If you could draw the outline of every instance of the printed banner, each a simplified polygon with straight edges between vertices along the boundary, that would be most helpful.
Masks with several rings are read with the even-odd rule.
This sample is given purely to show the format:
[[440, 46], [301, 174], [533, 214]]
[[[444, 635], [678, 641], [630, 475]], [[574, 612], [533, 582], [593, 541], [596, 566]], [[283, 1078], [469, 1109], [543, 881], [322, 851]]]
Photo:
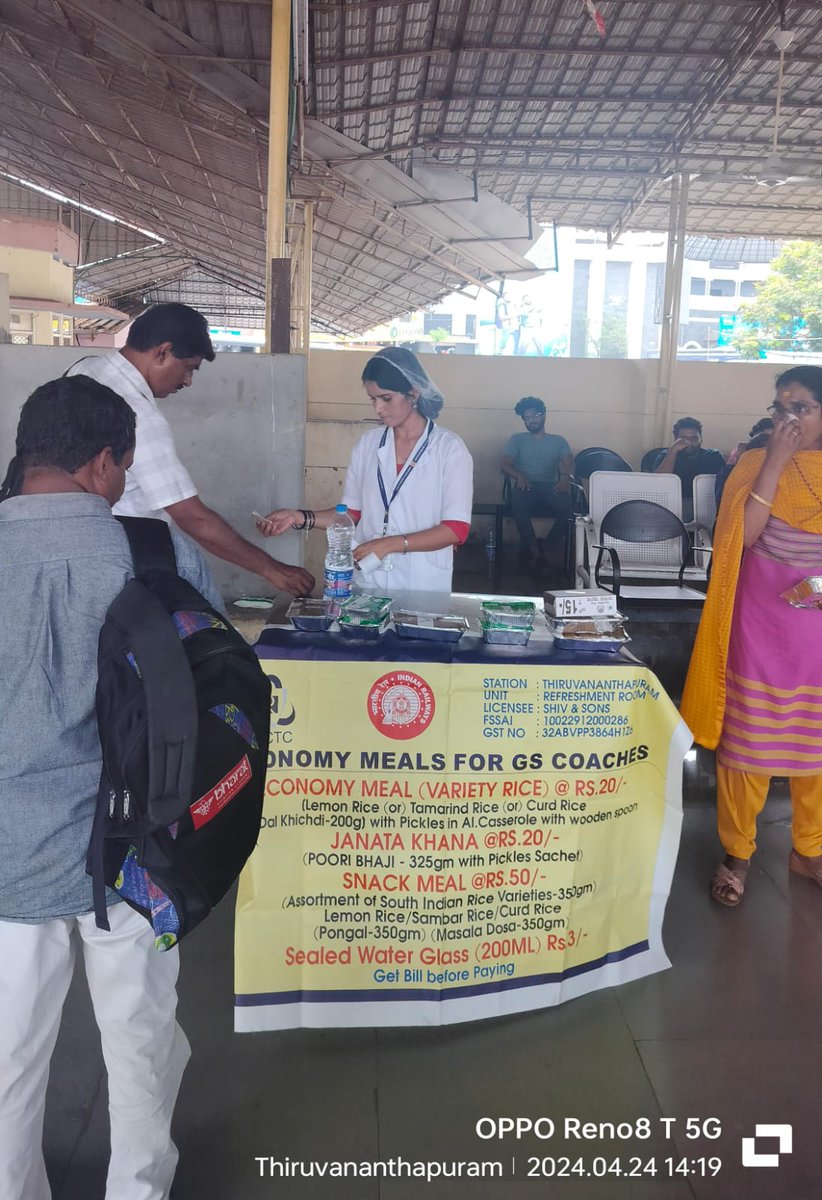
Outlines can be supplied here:
[[261, 840], [240, 881], [236, 920], [235, 1029], [240, 1032], [297, 1027], [444, 1024], [543, 1007], [670, 966], [661, 941], [661, 926], [678, 847], [681, 821], [681, 766], [692, 738], [652, 672], [638, 664], [614, 658], [608, 665], [508, 660], [447, 662], [343, 661], [320, 657], [262, 659], [273, 681], [273, 719]]

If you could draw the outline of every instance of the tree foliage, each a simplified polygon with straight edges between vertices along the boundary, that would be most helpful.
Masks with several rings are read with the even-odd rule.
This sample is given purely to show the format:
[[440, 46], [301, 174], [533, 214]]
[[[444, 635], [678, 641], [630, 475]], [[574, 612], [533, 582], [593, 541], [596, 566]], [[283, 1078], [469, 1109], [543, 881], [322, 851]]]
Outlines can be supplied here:
[[767, 350], [810, 350], [822, 353], [822, 242], [791, 241], [785, 244], [777, 258], [773, 260], [771, 274], [758, 288], [755, 300], [739, 307], [739, 322], [733, 339], [735, 347], [747, 358], [762, 357]]
[[436, 344], [443, 342], [451, 338], [451, 333], [442, 327], [437, 327], [430, 330], [427, 336], [430, 341]]

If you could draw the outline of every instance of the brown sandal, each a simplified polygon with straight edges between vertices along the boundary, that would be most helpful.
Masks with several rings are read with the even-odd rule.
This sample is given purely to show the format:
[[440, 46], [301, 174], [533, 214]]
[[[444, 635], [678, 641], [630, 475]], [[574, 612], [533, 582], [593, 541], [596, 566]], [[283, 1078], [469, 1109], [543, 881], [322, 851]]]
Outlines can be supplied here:
[[810, 857], [802, 855], [792, 848], [789, 860], [789, 870], [796, 874], [813, 880], [818, 886], [822, 887], [822, 855]]
[[723, 862], [718, 865], [711, 880], [710, 887], [710, 894], [712, 899], [721, 904], [731, 907], [739, 906], [744, 894], [747, 871], [747, 866], [742, 873], [731, 869]]

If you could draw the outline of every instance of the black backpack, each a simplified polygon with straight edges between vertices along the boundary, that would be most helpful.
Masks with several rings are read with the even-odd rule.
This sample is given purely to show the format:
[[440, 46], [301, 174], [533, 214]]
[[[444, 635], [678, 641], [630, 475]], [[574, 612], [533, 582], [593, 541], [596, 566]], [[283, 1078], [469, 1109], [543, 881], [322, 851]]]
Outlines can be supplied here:
[[150, 921], [159, 951], [171, 947], [203, 920], [230, 888], [257, 842], [261, 821], [270, 726], [270, 684], [255, 654], [237, 631], [177, 572], [173, 545], [167, 523], [155, 519], [119, 518], [128, 536], [135, 573], [109, 607], [99, 638], [96, 704], [103, 765], [87, 866], [93, 880], [95, 923], [107, 930], [106, 885]]

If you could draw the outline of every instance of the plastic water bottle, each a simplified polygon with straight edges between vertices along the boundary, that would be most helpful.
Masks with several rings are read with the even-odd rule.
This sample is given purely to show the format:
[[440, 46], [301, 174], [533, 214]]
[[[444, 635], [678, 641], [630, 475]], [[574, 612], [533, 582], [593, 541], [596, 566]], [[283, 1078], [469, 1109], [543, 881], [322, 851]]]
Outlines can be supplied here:
[[485, 546], [486, 554], [489, 563], [493, 563], [496, 556], [496, 546], [495, 529], [493, 525], [489, 525]]
[[347, 505], [338, 504], [333, 517], [327, 529], [328, 550], [325, 558], [324, 585], [323, 597], [338, 607], [351, 596], [354, 566], [353, 562], [352, 545], [354, 523], [348, 514]]

